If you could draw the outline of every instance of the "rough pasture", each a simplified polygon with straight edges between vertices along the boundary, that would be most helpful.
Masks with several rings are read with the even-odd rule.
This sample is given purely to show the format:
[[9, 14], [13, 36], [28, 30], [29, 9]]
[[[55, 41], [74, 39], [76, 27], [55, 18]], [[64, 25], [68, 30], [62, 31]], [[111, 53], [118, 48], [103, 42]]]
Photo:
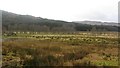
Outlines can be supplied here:
[[3, 67], [24, 67], [35, 66], [33, 67], [42, 66], [118, 66], [118, 48], [117, 44], [119, 43], [118, 40], [118, 33], [112, 32], [96, 33], [86, 32], [68, 33], [41, 33], [37, 32], [37, 33], [16, 33], [16, 36], [4, 36], [3, 39], [4, 40], [3, 43], [2, 47], [3, 51], [2, 53], [3, 57], [3, 63], [2, 61]]

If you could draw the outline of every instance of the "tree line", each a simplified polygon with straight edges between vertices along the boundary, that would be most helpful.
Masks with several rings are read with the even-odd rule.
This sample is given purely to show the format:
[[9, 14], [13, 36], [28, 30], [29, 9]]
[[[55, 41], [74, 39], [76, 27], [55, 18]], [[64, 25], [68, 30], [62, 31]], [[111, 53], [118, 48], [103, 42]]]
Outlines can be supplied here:
[[90, 25], [77, 23], [73, 22], [69, 22], [58, 20], [54, 20], [38, 17], [36, 17], [28, 15], [20, 15], [4, 11], [2, 11], [2, 30], [3, 32], [10, 31], [22, 31], [26, 32], [24, 31], [39, 32], [70, 32], [75, 31], [73, 32], [78, 31], [90, 31], [94, 29], [94, 30], [99, 31], [118, 31], [119, 26], [118, 28], [118, 26], [114, 26], [100, 25]]

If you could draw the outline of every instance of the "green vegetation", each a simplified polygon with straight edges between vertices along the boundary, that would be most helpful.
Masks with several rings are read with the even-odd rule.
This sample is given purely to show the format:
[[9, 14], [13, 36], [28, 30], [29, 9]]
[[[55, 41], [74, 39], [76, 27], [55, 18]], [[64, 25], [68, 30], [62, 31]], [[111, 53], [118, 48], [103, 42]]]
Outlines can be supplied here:
[[116, 32], [106, 32], [102, 33], [94, 32], [96, 33], [86, 32], [75, 32], [67, 33], [63, 32], [59, 33], [45, 32], [35, 32], [33, 33], [29, 32], [25, 33], [21, 32], [15, 32], [15, 34], [10, 34], [12, 35], [6, 34], [3, 37], [2, 51], [3, 50], [2, 54], [3, 56], [3, 61], [2, 63], [4, 68], [15, 67], [19, 67], [21, 68], [33, 66], [35, 67], [40, 66], [118, 66], [118, 48], [117, 43], [118, 45], [118, 39], [117, 37], [118, 33]]
[[[2, 38], [2, 63], [3, 68], [30, 68], [31, 66], [35, 66], [33, 67], [36, 68], [39, 66], [118, 66], [118, 45], [120, 40], [118, 37], [118, 32], [119, 27], [117, 24], [115, 25], [104, 25], [104, 22], [89, 21], [85, 21], [81, 22], [84, 23], [88, 22], [101, 24], [102, 23], [103, 25], [93, 25], [82, 24], [73, 22], [69, 22], [57, 20], [53, 20], [37, 17], [35, 17], [27, 15], [20, 15], [4, 11], [2, 11], [2, 37], [0, 35], [0, 38]], [[111, 23], [111, 24], [115, 24], [116, 23]]]

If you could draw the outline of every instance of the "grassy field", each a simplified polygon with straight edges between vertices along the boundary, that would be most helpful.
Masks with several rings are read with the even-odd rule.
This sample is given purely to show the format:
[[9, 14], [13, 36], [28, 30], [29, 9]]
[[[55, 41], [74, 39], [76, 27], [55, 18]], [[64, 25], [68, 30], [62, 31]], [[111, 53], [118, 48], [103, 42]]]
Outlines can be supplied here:
[[3, 63], [2, 61], [3, 67], [21, 67], [19, 68], [33, 66], [35, 67], [40, 66], [118, 66], [118, 45], [116, 44], [120, 43], [118, 41], [118, 33], [116, 32], [89, 32], [65, 33], [55, 33], [42, 32], [40, 33], [36, 32], [32, 33], [26, 32], [28, 33], [16, 33], [16, 35], [12, 35], [10, 36], [4, 35], [3, 38], [2, 47]]

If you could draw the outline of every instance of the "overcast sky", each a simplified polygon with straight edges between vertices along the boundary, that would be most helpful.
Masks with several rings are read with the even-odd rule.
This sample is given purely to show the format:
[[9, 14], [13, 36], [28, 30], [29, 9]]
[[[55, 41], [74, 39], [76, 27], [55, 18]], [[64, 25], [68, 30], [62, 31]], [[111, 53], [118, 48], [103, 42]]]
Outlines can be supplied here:
[[37, 17], [41, 17], [45, 18], [58, 20], [71, 21], [80, 21], [87, 20], [102, 21], [106, 21], [117, 22], [118, 20], [118, 1], [120, 0], [0, 0], [0, 10], [3, 10], [19, 14], [36, 16]]

